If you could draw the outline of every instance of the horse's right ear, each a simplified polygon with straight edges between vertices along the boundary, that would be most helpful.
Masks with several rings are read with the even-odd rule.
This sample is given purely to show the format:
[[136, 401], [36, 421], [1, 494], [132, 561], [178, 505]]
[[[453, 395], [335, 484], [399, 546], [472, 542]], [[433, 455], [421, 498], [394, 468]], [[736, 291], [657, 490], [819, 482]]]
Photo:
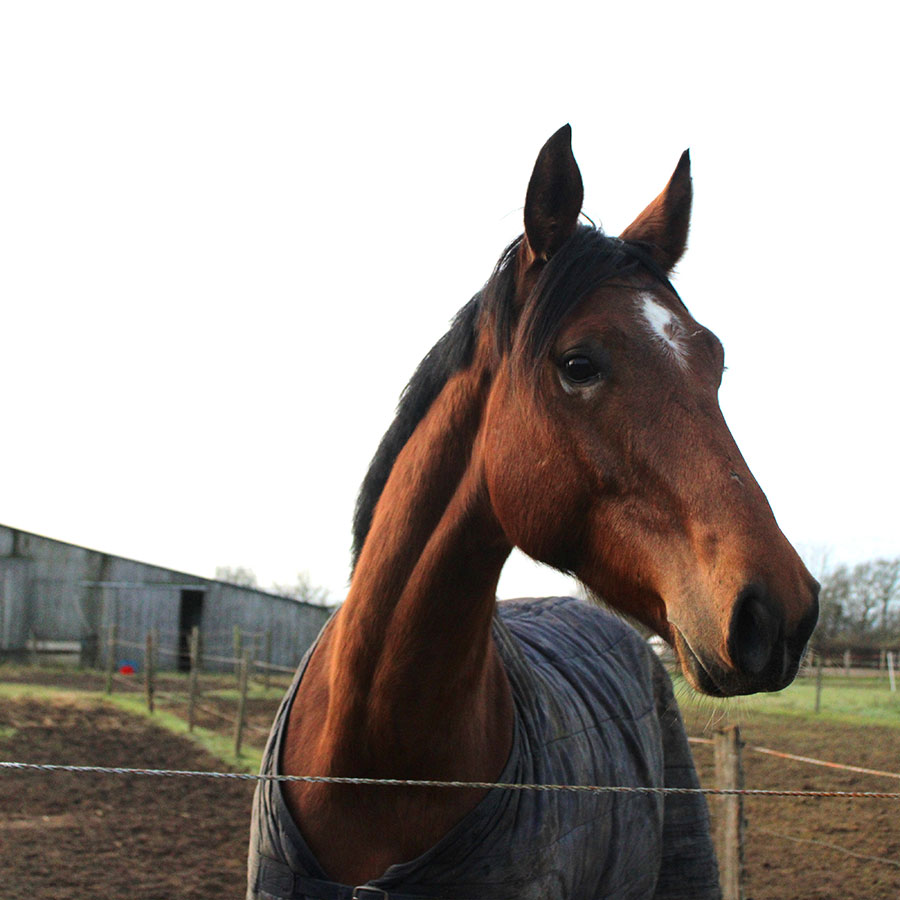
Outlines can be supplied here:
[[689, 151], [685, 150], [667, 186], [652, 203], [648, 205], [632, 224], [620, 235], [621, 239], [645, 243], [649, 246], [651, 255], [664, 271], [669, 272], [679, 260], [686, 248], [692, 201], [692, 188]]
[[582, 179], [571, 149], [571, 126], [567, 124], [561, 128], [548, 140], [539, 153], [527, 190], [524, 215], [527, 261], [528, 265], [536, 261], [547, 261], [574, 232], [581, 209], [584, 194]]

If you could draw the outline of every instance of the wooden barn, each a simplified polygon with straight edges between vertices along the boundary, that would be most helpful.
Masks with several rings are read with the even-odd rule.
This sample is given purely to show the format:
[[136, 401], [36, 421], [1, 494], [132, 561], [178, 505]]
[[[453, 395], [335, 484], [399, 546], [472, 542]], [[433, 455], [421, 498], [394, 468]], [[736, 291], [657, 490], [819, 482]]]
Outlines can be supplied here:
[[331, 610], [259, 590], [204, 578], [113, 555], [0, 525], [0, 659], [52, 654], [78, 659], [84, 666], [106, 665], [110, 627], [115, 625], [117, 661], [142, 667], [147, 631], [156, 635], [160, 667], [187, 669], [189, 638], [193, 626], [199, 627], [204, 669], [226, 669], [234, 652], [235, 627], [240, 629], [244, 646], [276, 666], [295, 666], [330, 614]]

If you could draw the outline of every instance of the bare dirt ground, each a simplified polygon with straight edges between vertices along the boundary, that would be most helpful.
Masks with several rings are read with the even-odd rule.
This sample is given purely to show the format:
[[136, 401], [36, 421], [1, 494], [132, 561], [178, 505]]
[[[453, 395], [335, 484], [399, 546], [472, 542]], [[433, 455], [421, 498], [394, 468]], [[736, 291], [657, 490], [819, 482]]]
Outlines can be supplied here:
[[[233, 782], [57, 774], [5, 773], [0, 774], [0, 896], [5, 900], [72, 900], [97, 897], [126, 897], [130, 900], [167, 900], [171, 898], [241, 898], [244, 890], [244, 870], [252, 786]], [[746, 900], [896, 900], [900, 892], [900, 849], [900, 805], [897, 801], [754, 799], [747, 801]], [[20, 699], [0, 703], [0, 759], [161, 768], [222, 769], [223, 765], [185, 740], [93, 699], [42, 700]], [[900, 767], [900, 730], [885, 728], [854, 729], [829, 723], [810, 723], [788, 717], [757, 715], [742, 727], [746, 743], [894, 772]], [[814, 767], [756, 754], [748, 750], [744, 754], [746, 787], [840, 790], [898, 790], [897, 781]], [[712, 787], [712, 749], [696, 744], [695, 754], [703, 783]], [[252, 721], [260, 726], [273, 717], [276, 702], [254, 703]], [[690, 732], [703, 736], [706, 719], [687, 712]], [[229, 734], [229, 724], [209, 715], [207, 724]], [[852, 857], [829, 845], [889, 862]]]
[[[118, 897], [140, 900], [235, 898], [242, 897], [252, 785], [241, 782], [58, 774], [6, 773], [0, 775], [0, 892], [4, 900], [81, 900]], [[0, 756], [21, 761], [162, 768], [221, 769], [221, 764], [182, 738], [171, 735], [142, 718], [131, 716], [97, 701], [55, 701], [22, 699], [4, 701], [0, 710]]]
[[[900, 801], [871, 799], [746, 798], [745, 803], [745, 900], [896, 900], [900, 895]], [[743, 762], [746, 788], [766, 789], [900, 792], [900, 780], [819, 767], [757, 753], [750, 748], [754, 745], [814, 758], [896, 773], [900, 771], [900, 729], [874, 726], [863, 728], [784, 716], [756, 714], [740, 725], [744, 742]], [[703, 786], [714, 787], [712, 746], [691, 745]], [[702, 717], [685, 716], [690, 734], [705, 737]], [[712, 797], [710, 805], [714, 820], [717, 801]]]

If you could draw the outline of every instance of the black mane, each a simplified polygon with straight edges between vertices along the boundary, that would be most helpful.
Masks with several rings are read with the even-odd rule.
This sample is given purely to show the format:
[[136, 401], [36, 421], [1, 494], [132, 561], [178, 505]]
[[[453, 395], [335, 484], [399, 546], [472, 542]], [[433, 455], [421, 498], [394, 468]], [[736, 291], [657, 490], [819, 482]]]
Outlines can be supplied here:
[[510, 352], [517, 329], [521, 328], [526, 361], [536, 363], [543, 359], [563, 319], [578, 301], [613, 276], [629, 274], [641, 265], [670, 287], [667, 276], [653, 261], [648, 249], [642, 245], [609, 237], [598, 229], [581, 225], [545, 266], [526, 305], [527, 318], [520, 323], [515, 303], [515, 262], [523, 237], [518, 238], [506, 248], [484, 288], [459, 311], [447, 332], [422, 360], [401, 396], [395, 418], [382, 439], [360, 488], [353, 521], [352, 563], [355, 567], [370, 527], [375, 506], [383, 490], [397, 456], [451, 376], [471, 364], [477, 333], [484, 323], [492, 323], [496, 333], [496, 348], [499, 357]]

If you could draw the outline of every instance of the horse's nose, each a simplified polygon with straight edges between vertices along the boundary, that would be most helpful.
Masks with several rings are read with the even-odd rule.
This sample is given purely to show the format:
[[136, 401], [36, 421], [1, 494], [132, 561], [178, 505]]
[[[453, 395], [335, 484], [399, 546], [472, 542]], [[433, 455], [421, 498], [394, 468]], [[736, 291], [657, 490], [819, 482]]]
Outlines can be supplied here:
[[756, 683], [776, 665], [780, 676], [782, 667], [784, 638], [784, 617], [780, 610], [771, 602], [765, 590], [758, 585], [751, 585], [742, 590], [735, 605], [730, 626], [729, 651], [733, 665], [739, 674]]
[[812, 600], [809, 608], [793, 632], [787, 635], [788, 648], [797, 656], [801, 655], [814, 630], [818, 620], [819, 608], [818, 597], [820, 585], [817, 581], [812, 580]]
[[729, 652], [736, 671], [754, 690], [779, 690], [790, 682], [796, 674], [802, 654], [816, 624], [818, 616], [818, 585], [814, 584], [809, 608], [797, 625], [787, 631], [783, 607], [775, 601], [765, 588], [759, 585], [750, 585], [742, 590], [735, 605], [730, 627]]

